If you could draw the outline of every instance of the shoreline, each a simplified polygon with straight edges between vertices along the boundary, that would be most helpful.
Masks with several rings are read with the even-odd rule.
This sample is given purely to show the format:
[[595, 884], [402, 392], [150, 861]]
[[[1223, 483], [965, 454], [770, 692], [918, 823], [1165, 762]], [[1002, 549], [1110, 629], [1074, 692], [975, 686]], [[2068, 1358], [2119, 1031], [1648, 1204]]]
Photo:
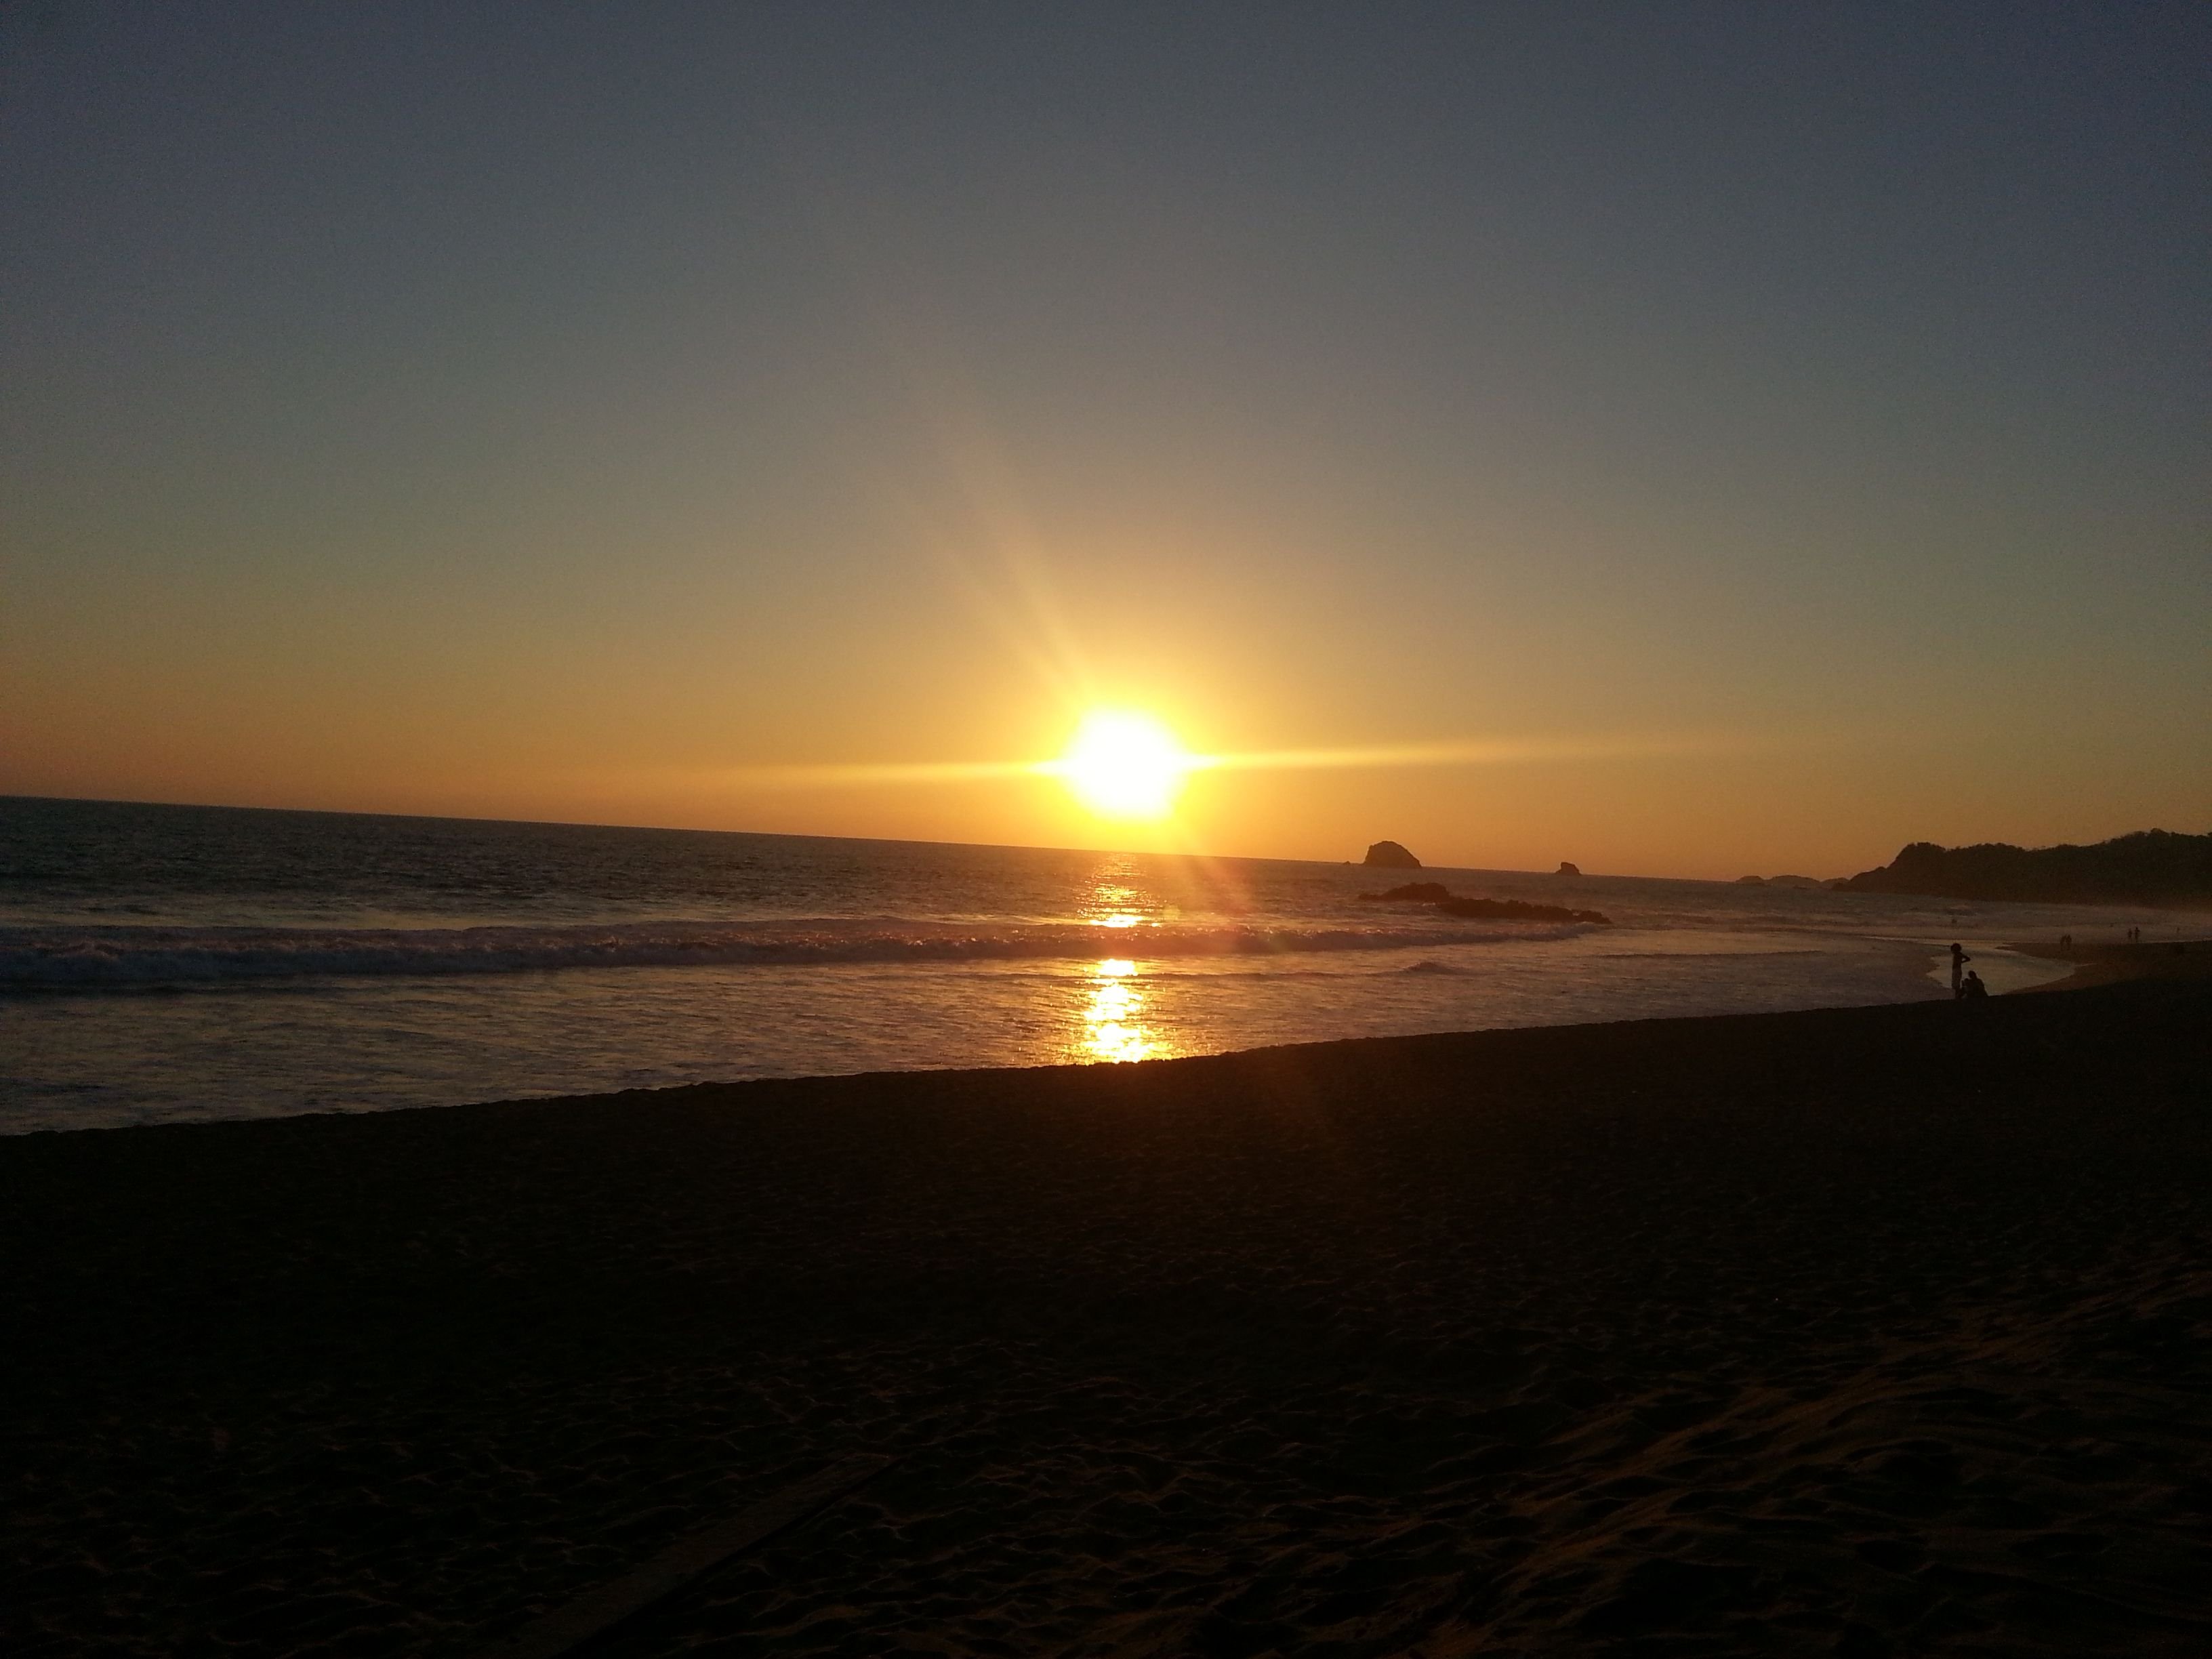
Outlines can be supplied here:
[[[106, 1134], [119, 1131], [428, 1111], [474, 1111], [494, 1107], [540, 1105], [605, 1098], [639, 1098], [699, 1089], [749, 1088], [763, 1084], [809, 1084], [978, 1074], [1048, 1075], [1060, 1071], [1085, 1071], [1109, 1062], [1077, 1060], [1024, 1065], [926, 1066], [666, 1084], [574, 1094], [544, 1093], [371, 1107], [340, 1106], [220, 1117], [195, 1117], [126, 1123], [51, 1124], [0, 1129], [0, 1144], [31, 1136]], [[1992, 993], [1992, 998], [2076, 989], [2137, 980], [2198, 979], [2212, 974], [2212, 939], [2078, 945], [2069, 951], [2052, 942], [2006, 943], [1997, 949], [2036, 959], [2073, 963], [2072, 971], [2062, 978]], [[1219, 1060], [1334, 1042], [1385, 1042], [1431, 1036], [1528, 1030], [1572, 1030], [1624, 1024], [1759, 1018], [1765, 1012], [1820, 1012], [1816, 1009], [1633, 1017], [1620, 1020], [1583, 1020], [1555, 1025], [1477, 1026], [1464, 1031], [1318, 1038], [1304, 1043], [1267, 1043], [1139, 1062], [1152, 1066], [1184, 1060]], [[1896, 1007], [1948, 1000], [1931, 994], [1897, 1001], [1836, 1004], [1833, 1008]], [[1941, 992], [1943, 953], [1929, 945], [1925, 981]]]
[[2142, 980], [2023, 1004], [2008, 998], [1335, 1042], [1133, 1065], [778, 1080], [456, 1108], [172, 1125], [0, 1140], [0, 1316], [35, 1363], [0, 1370], [15, 1589], [0, 1618], [11, 1651], [469, 1654], [842, 1457], [899, 1459], [856, 1497], [669, 1600], [594, 1650], [613, 1659], [719, 1641], [823, 1655], [911, 1648], [1102, 1655], [1562, 1650], [1644, 1639], [1705, 1652], [1758, 1641], [1802, 1651], [2203, 1651], [2212, 1637], [2201, 1563], [2212, 1501], [2212, 987]]
[[2010, 944], [2003, 947], [2018, 954], [2076, 964], [2068, 978], [2023, 989], [2033, 992], [2072, 989], [2148, 980], [2201, 980], [2212, 976], [2212, 939], [2136, 943], [2103, 942], [2063, 946], [2054, 942]]

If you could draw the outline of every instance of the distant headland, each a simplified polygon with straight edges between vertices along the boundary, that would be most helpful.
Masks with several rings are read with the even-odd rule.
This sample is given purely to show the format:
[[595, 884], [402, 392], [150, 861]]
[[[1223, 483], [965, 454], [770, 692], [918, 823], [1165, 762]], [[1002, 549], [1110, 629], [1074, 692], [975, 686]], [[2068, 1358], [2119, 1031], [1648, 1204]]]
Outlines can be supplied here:
[[1906, 845], [1889, 865], [1835, 883], [1838, 890], [1978, 900], [2105, 903], [2126, 902], [2172, 907], [2212, 904], [2212, 834], [2188, 836], [2152, 829], [2086, 847], [2069, 844], [2032, 849], [1997, 842], [1947, 849], [1929, 842]]

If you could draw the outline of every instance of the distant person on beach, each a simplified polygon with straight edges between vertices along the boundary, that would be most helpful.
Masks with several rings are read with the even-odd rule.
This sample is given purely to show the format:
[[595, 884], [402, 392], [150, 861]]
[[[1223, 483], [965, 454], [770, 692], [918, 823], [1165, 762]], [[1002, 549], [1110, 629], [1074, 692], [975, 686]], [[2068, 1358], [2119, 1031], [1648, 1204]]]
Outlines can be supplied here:
[[1961, 975], [1965, 964], [1972, 959], [1955, 940], [1949, 947], [1951, 960], [1951, 986], [1955, 998], [1963, 994]]
[[1965, 975], [1958, 993], [1959, 999], [1972, 1000], [1987, 998], [1988, 993], [1985, 985], [1977, 972], [1969, 969]]

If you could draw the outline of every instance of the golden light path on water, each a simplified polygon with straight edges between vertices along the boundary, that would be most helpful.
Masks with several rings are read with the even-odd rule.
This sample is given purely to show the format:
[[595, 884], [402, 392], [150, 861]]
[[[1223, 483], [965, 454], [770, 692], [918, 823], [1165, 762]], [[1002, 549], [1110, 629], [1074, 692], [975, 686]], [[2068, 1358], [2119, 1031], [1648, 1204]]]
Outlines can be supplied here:
[[[1123, 1062], [1170, 1056], [1177, 1050], [1146, 1012], [1150, 993], [1144, 986], [1138, 961], [1117, 955], [1103, 957], [1085, 969], [1067, 1057], [1079, 1061]], [[1143, 897], [1125, 878], [1127, 867], [1118, 860], [1098, 872], [1081, 909], [1090, 925], [1135, 941], [1137, 933], [1151, 918], [1142, 911]]]
[[1083, 1011], [1079, 1051], [1085, 1059], [1125, 1063], [1152, 1057], [1163, 1052], [1162, 1045], [1143, 1024], [1145, 994], [1137, 987], [1137, 963], [1127, 958], [1108, 958], [1097, 963], [1092, 971], [1087, 1001]]

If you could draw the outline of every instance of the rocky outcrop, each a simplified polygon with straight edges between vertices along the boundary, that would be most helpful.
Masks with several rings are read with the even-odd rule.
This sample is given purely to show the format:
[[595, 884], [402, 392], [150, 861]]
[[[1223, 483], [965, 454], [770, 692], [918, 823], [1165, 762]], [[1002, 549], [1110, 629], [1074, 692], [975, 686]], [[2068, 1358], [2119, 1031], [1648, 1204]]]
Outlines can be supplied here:
[[1562, 877], [1580, 877], [1583, 873], [1577, 864], [1568, 861], [1562, 861], [1554, 874]]
[[1511, 900], [1497, 900], [1454, 896], [1443, 884], [1416, 882], [1381, 892], [1359, 895], [1364, 902], [1425, 902], [1445, 915], [1464, 918], [1506, 921], [1570, 922], [1610, 925], [1609, 919], [1599, 912]]
[[1436, 908], [1445, 914], [1457, 917], [1497, 920], [1568, 922], [1610, 925], [1609, 918], [1600, 912], [1509, 900], [1496, 900], [1455, 896], [1438, 902]]
[[1363, 861], [1366, 866], [1407, 869], [1417, 869], [1422, 867], [1420, 860], [1401, 844], [1386, 840], [1370, 845]]
[[2212, 835], [2185, 835], [2152, 830], [2085, 847], [2069, 844], [2031, 850], [2000, 842], [1950, 848], [1927, 842], [1908, 844], [1889, 865], [1836, 884], [1840, 890], [1978, 900], [2197, 906], [2212, 902]]

